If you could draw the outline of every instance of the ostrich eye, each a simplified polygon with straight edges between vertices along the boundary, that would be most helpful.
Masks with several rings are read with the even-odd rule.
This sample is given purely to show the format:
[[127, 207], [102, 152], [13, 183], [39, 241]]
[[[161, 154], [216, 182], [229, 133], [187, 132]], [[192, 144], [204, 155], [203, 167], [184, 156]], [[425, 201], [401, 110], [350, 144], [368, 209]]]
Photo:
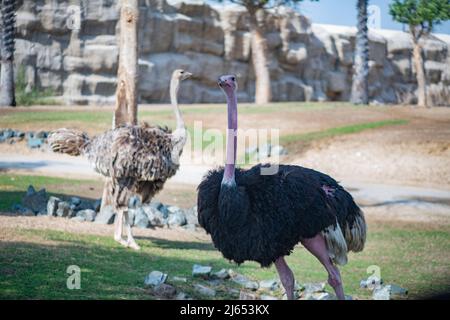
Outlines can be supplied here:
[[235, 81], [235, 77], [232, 77], [231, 80], [234, 81]]

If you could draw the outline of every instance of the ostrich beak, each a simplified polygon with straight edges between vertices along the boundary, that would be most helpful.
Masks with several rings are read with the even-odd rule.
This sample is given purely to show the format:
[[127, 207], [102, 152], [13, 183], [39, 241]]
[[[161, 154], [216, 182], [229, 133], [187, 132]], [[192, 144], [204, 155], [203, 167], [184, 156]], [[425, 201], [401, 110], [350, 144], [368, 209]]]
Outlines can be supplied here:
[[187, 72], [185, 71], [183, 75], [183, 80], [190, 78], [193, 74], [189, 72]]

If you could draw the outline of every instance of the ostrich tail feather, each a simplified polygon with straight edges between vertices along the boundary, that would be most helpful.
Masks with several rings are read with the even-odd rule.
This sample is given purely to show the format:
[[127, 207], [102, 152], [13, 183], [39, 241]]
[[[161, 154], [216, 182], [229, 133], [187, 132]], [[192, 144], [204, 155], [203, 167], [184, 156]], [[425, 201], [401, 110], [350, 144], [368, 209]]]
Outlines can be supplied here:
[[326, 241], [329, 256], [334, 263], [340, 265], [344, 265], [348, 262], [347, 255], [348, 249], [346, 239], [345, 239], [340, 226], [336, 221], [336, 224], [328, 227], [322, 232], [322, 234]]
[[364, 216], [361, 210], [359, 210], [357, 215], [354, 216], [353, 224], [347, 222], [345, 227], [345, 231], [344, 235], [349, 251], [359, 252], [363, 250], [365, 244], [367, 228]]
[[77, 156], [84, 153], [85, 150], [90, 141], [88, 136], [83, 132], [76, 130], [67, 129], [63, 128], [55, 131], [50, 134], [48, 140], [50, 147], [53, 152], [62, 153], [68, 154], [73, 156]]

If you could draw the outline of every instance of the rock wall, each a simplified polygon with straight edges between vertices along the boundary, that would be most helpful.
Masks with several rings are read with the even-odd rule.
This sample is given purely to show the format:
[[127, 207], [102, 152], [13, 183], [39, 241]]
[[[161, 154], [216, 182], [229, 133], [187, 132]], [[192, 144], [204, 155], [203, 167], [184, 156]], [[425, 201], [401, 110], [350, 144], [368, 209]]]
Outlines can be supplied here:
[[[216, 84], [217, 77], [224, 73], [237, 73], [239, 80], [241, 101], [252, 101], [254, 93], [254, 75], [250, 59], [250, 37], [248, 29], [248, 17], [244, 9], [235, 6], [215, 7], [199, 2], [173, 2], [169, 4], [164, 0], [141, 0], [139, 23], [139, 94], [140, 102], [165, 102], [169, 100], [168, 85], [171, 72], [174, 68], [185, 68], [195, 75], [194, 80], [185, 82], [180, 93], [182, 102], [223, 102], [223, 97]], [[59, 0], [21, 0], [17, 16], [16, 64], [25, 70], [25, 76], [28, 87], [51, 88], [67, 103], [89, 104], [110, 103], [114, 101], [118, 55], [117, 41], [119, 12], [116, 0], [65, 1]], [[274, 101], [299, 101], [348, 100], [350, 94], [355, 33], [355, 28], [311, 24], [308, 19], [289, 9], [282, 8], [275, 12], [268, 13], [264, 16], [271, 61], [270, 68]], [[385, 30], [370, 30], [370, 100], [375, 103], [416, 103], [416, 88], [410, 40], [407, 33]], [[431, 36], [424, 42], [429, 94], [435, 105], [450, 105], [450, 36]], [[80, 8], [81, 24], [79, 30], [67, 27], [74, 18], [72, 5]]]

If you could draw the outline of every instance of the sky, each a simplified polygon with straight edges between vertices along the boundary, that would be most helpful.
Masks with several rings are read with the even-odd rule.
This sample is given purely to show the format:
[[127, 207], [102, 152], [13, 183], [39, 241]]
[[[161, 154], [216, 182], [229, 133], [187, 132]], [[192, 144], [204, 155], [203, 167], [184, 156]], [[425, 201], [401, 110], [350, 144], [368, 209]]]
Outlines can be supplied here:
[[[299, 6], [298, 10], [304, 15], [310, 18], [314, 23], [332, 24], [350, 26], [356, 26], [356, 19], [357, 15], [356, 6], [356, 0], [320, 0], [317, 2], [313, 2], [305, 0]], [[369, 0], [369, 5], [374, 5], [379, 7], [380, 11], [380, 24], [382, 29], [388, 29], [403, 30], [403, 25], [392, 20], [392, 19], [389, 13], [389, 4], [393, 1], [387, 0]], [[450, 34], [450, 20], [444, 23], [435, 27], [434, 32]]]

